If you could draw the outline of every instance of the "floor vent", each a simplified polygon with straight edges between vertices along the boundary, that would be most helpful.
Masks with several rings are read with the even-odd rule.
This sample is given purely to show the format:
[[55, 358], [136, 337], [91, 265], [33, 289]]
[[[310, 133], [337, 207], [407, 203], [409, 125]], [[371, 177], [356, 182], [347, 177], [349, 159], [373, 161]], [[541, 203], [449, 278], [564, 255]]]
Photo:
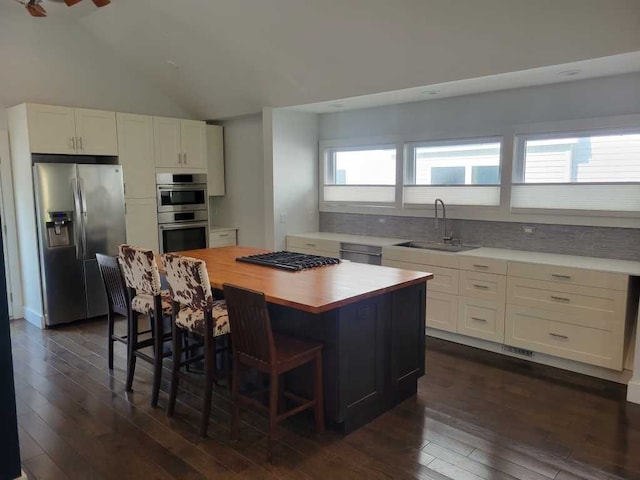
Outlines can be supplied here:
[[502, 348], [503, 351], [519, 355], [528, 357], [532, 357], [534, 356], [534, 352], [524, 349], [516, 347], [505, 345], [503, 345]]

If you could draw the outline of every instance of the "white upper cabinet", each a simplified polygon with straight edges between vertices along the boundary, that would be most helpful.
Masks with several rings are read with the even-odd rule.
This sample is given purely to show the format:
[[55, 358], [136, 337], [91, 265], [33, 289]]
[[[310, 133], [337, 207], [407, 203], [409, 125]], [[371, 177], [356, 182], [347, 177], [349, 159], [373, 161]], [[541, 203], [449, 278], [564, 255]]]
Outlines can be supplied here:
[[207, 169], [207, 159], [206, 126], [205, 122], [190, 120], [181, 120], [182, 168]]
[[207, 170], [207, 188], [209, 196], [221, 196], [225, 194], [225, 180], [224, 157], [223, 134], [223, 127], [215, 125], [206, 125], [208, 169]]
[[73, 108], [33, 104], [28, 104], [27, 108], [29, 140], [31, 152], [36, 153], [67, 154], [75, 154], [75, 144], [76, 140], [74, 112]]
[[119, 159], [123, 169], [126, 199], [154, 198], [154, 206], [156, 193], [155, 178], [153, 117], [142, 115], [116, 113], [119, 151]]
[[102, 155], [118, 155], [118, 149], [115, 113], [106, 111], [83, 109], [35, 104], [27, 104], [30, 147], [32, 153]]
[[201, 121], [184, 120], [162, 117], [153, 117], [153, 124], [154, 128], [155, 166], [159, 168], [186, 169], [200, 171], [206, 170], [206, 123]]
[[76, 137], [76, 153], [90, 155], [103, 155], [118, 156], [118, 145], [116, 123], [116, 116], [115, 112], [89, 109], [74, 109]]

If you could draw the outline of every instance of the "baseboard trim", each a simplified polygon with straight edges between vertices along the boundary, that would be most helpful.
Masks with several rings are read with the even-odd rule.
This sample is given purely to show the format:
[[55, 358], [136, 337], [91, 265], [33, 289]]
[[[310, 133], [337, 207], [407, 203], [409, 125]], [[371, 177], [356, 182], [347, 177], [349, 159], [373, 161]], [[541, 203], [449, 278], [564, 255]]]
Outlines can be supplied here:
[[24, 307], [24, 318], [30, 323], [39, 328], [43, 329], [44, 327], [43, 316], [40, 314], [27, 307]]
[[640, 379], [638, 380], [633, 380], [629, 382], [627, 392], [627, 401], [636, 404], [640, 404]]

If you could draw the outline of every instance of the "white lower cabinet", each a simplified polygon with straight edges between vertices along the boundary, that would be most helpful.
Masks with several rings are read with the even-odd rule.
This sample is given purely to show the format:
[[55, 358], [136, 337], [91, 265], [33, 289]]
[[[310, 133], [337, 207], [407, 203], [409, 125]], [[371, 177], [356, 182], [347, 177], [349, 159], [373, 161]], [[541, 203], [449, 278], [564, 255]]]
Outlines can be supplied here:
[[454, 333], [458, 331], [458, 296], [451, 294], [428, 290], [426, 304], [426, 326]]
[[463, 297], [459, 297], [457, 325], [457, 332], [461, 334], [495, 342], [502, 343], [504, 339], [505, 304], [490, 300], [485, 300], [477, 298]]
[[149, 199], [126, 199], [126, 221], [127, 243], [134, 246], [152, 249], [155, 252], [159, 252], [159, 243], [157, 217], [157, 203], [154, 197]]
[[332, 240], [320, 239], [312, 239], [299, 236], [288, 235], [286, 242], [286, 247], [287, 251], [306, 254], [340, 258], [340, 242]]
[[507, 305], [505, 340], [506, 344], [556, 356], [612, 369], [621, 370], [623, 362], [623, 351], [624, 325], [609, 331], [596, 328], [592, 328], [577, 324], [575, 317], [562, 313], [515, 305]]
[[[383, 248], [383, 265], [434, 273], [434, 279], [428, 282], [426, 326], [432, 328], [584, 363], [615, 370], [622, 370], [625, 352], [625, 337], [638, 301], [637, 288], [630, 288], [629, 275], [553, 264], [538, 264], [467, 255], [450, 255], [399, 247]], [[568, 263], [563, 258], [558, 263]]]
[[233, 228], [216, 228], [209, 231], [209, 247], [213, 248], [214, 247], [232, 246], [237, 245], [237, 229]]

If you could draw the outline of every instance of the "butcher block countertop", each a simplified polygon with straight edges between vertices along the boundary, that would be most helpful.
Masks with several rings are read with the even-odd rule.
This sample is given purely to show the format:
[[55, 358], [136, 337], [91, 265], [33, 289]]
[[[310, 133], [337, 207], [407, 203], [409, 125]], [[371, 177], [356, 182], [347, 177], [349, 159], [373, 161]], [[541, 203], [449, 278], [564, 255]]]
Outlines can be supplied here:
[[222, 289], [224, 282], [264, 293], [268, 302], [291, 307], [313, 313], [322, 313], [364, 299], [402, 288], [432, 279], [433, 275], [428, 273], [349, 262], [292, 272], [275, 268], [238, 262], [235, 258], [255, 254], [268, 253], [268, 250], [237, 246], [225, 247], [176, 252], [180, 254], [204, 260], [207, 265], [210, 282], [213, 288]]

